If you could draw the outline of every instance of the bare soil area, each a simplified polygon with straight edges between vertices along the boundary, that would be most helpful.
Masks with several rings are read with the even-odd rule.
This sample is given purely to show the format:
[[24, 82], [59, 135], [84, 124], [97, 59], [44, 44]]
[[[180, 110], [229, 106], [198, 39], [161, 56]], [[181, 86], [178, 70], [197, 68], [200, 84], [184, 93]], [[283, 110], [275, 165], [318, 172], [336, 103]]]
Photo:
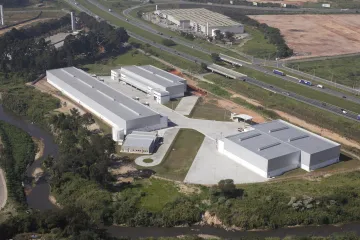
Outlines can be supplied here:
[[258, 15], [248, 16], [262, 23], [265, 23], [280, 30], [290, 48], [294, 50], [296, 56], [291, 58], [299, 58], [323, 56], [330, 56], [360, 52], [360, 16], [355, 14], [343, 15], [313, 15], [307, 14], [305, 15]]

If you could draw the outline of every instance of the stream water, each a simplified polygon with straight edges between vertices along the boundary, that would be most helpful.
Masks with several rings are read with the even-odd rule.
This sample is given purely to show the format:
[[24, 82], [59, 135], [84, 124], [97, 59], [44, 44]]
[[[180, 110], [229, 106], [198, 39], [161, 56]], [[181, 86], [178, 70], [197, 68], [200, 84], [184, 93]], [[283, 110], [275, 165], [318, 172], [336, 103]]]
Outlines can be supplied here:
[[[355, 232], [360, 236], [360, 223], [349, 223], [339, 226], [326, 225], [320, 226], [313, 226], [286, 228], [282, 228], [274, 230], [262, 231], [227, 231], [223, 229], [206, 226], [180, 227], [172, 228], [142, 227], [125, 227], [113, 226], [107, 227], [108, 231], [112, 236], [117, 237], [145, 238], [146, 237], [167, 237], [183, 235], [204, 234], [217, 236], [223, 238], [234, 239], [247, 236], [248, 237], [284, 237], [289, 235], [304, 236], [310, 235], [323, 236], [327, 236], [334, 233], [349, 232]], [[56, 158], [58, 155], [58, 147], [51, 134], [39, 127], [15, 115], [4, 110], [0, 104], [0, 120], [4, 121], [24, 130], [34, 137], [43, 140], [45, 146], [44, 151], [44, 157], [50, 155]], [[42, 211], [57, 207], [49, 201], [50, 191], [50, 187], [44, 178], [40, 178], [27, 197], [27, 202], [30, 208], [36, 209]], [[27, 170], [27, 176], [31, 176], [32, 172], [41, 165], [43, 158], [34, 162]]]

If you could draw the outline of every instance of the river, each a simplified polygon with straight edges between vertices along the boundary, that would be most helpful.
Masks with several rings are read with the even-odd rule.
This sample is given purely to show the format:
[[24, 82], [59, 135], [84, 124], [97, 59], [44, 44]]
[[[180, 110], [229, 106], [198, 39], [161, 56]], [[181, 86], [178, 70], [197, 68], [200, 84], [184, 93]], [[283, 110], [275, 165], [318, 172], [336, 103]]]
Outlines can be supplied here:
[[[312, 235], [321, 236], [327, 236], [334, 233], [349, 232], [355, 232], [360, 236], [360, 223], [350, 223], [340, 226], [325, 225], [321, 226], [313, 226], [286, 228], [282, 228], [274, 230], [264, 231], [227, 231], [223, 229], [206, 226], [180, 227], [174, 228], [140, 227], [125, 227], [113, 226], [107, 227], [109, 233], [115, 237], [123, 237], [125, 236], [133, 238], [158, 237], [167, 237], [183, 235], [201, 234], [218, 236], [222, 238], [229, 238], [233, 239], [241, 237], [284, 237], [289, 235], [304, 236]], [[27, 132], [34, 137], [43, 140], [45, 146], [44, 151], [44, 157], [51, 155], [56, 158], [58, 155], [58, 147], [51, 134], [34, 124], [32, 124], [22, 118], [18, 117], [13, 114], [5, 111], [0, 104], [0, 120], [7, 122]], [[32, 189], [30, 193], [27, 197], [27, 202], [30, 208], [36, 209], [42, 211], [55, 208], [56, 206], [49, 201], [50, 191], [50, 186], [44, 179], [40, 179]], [[31, 177], [31, 173], [38, 167], [40, 167], [43, 159], [39, 159], [30, 166], [27, 171], [27, 176]]]

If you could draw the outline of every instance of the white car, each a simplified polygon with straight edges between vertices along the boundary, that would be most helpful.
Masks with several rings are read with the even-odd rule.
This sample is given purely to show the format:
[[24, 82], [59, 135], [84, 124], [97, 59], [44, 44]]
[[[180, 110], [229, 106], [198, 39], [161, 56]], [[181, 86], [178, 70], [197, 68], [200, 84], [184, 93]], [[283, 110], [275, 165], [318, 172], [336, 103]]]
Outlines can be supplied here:
[[110, 12], [112, 12], [112, 9], [107, 10]]
[[341, 110], [343, 114], [347, 114], [347, 111], [345, 109], [341, 109]]

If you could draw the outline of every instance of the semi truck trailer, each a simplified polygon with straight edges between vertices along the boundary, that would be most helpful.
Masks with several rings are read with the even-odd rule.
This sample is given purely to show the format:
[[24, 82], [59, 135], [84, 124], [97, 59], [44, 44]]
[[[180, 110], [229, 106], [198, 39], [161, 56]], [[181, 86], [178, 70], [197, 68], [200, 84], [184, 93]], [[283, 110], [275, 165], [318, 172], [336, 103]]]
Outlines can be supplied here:
[[273, 73], [278, 75], [285, 76], [285, 75], [286, 74], [281, 71], [275, 69], [274, 68]]

